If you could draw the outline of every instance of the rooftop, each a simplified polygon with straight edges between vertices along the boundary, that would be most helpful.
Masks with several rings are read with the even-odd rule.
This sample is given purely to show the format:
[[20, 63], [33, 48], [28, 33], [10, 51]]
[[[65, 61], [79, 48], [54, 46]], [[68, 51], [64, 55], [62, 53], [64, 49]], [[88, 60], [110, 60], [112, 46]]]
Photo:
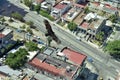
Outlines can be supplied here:
[[3, 38], [5, 35], [1, 33], [0, 34], [0, 38]]
[[0, 26], [1, 30], [0, 31], [0, 38], [2, 38], [7, 35], [11, 32], [12, 32], [12, 30], [8, 28], [5, 28]]
[[82, 22], [80, 23], [79, 27], [86, 30], [89, 29], [93, 30], [94, 31], [98, 29], [98, 28], [102, 23], [104, 19], [105, 18], [103, 18], [95, 13], [88, 13], [84, 18]]
[[61, 52], [67, 56], [65, 57], [69, 58], [67, 59], [73, 62], [75, 66], [75, 63], [77, 65], [81, 65], [84, 61], [86, 57], [86, 56], [81, 53], [75, 51], [68, 48], [64, 48]]
[[62, 1], [56, 5], [55, 6], [54, 8], [59, 9], [60, 9], [60, 10], [65, 8], [70, 2], [68, 1]]
[[113, 13], [117, 11], [117, 8], [116, 8], [109, 4], [97, 2], [91, 2], [90, 5], [90, 7], [92, 7], [100, 9], [109, 13]]
[[1, 25], [0, 23], [0, 31], [4, 29], [5, 27], [5, 25]]
[[38, 3], [41, 3], [45, 0], [34, 0]]
[[[68, 48], [64, 48], [63, 50], [58, 49], [54, 49], [48, 48], [48, 50], [46, 49], [44, 53], [41, 53], [37, 55], [34, 59], [29, 62], [30, 64], [44, 70], [53, 74], [58, 75], [65, 76], [71, 78], [74, 74], [76, 71], [78, 67], [80, 67], [86, 58], [86, 56], [78, 52], [76, 52]], [[69, 70], [69, 71], [66, 70], [70, 69]]]
[[83, 22], [80, 26], [85, 29], [89, 29], [88, 28], [89, 23], [85, 22]]
[[65, 18], [65, 20], [70, 21], [74, 20], [76, 17], [76, 16], [80, 15], [79, 14], [82, 10], [82, 9], [78, 7], [74, 7], [70, 9], [67, 13], [63, 15], [63, 18]]
[[2, 72], [9, 75], [9, 76], [13, 76], [14, 75], [18, 76], [23, 73], [19, 72], [21, 71], [11, 69], [11, 68], [6, 65], [4, 66], [0, 66], [0, 72]]

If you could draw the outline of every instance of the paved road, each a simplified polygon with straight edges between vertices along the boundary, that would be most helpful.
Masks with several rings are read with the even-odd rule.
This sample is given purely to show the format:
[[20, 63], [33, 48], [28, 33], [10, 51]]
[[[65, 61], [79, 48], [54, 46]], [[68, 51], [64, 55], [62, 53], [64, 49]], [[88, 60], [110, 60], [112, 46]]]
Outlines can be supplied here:
[[[100, 51], [95, 48], [91, 47], [91, 46], [86, 44], [86, 43], [78, 41], [74, 36], [66, 32], [60, 28], [54, 25], [52, 26], [54, 33], [55, 31], [55, 33], [59, 38], [62, 42], [63, 45], [66, 46], [70, 47], [77, 51], [81, 52], [87, 55], [88, 56], [92, 57], [94, 60], [94, 65], [99, 69], [99, 73], [106, 78], [104, 79], [107, 80], [106, 77], [109, 76], [113, 77], [114, 78], [116, 77], [117, 73], [116, 69], [119, 69], [120, 71], [120, 63], [115, 62], [115, 60], [111, 59], [109, 56], [104, 53]], [[34, 22], [37, 27], [38, 27], [41, 32], [45, 32], [45, 27], [43, 23], [43, 17], [40, 16], [33, 12], [29, 11], [29, 12], [27, 15], [26, 13], [25, 20], [29, 21], [30, 20]], [[18, 2], [16, 3], [17, 0], [8, 0], [10, 1], [18, 6], [21, 6], [22, 9], [22, 7]]]

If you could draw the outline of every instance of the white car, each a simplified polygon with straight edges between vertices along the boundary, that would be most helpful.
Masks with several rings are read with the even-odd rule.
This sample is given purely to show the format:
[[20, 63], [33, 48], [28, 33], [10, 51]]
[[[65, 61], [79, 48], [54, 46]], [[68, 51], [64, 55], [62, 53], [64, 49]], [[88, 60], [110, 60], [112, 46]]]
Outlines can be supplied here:
[[37, 35], [37, 39], [40, 39], [39, 35], [38, 37]]
[[81, 41], [80, 37], [76, 37], [77, 40]]

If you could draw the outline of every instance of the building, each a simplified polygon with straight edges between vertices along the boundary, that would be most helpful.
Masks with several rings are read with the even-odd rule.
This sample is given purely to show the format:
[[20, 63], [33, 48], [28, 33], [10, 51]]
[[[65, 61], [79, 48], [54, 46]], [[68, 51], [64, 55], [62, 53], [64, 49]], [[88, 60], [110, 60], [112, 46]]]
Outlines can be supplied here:
[[72, 8], [66, 13], [62, 16], [62, 19], [65, 21], [71, 22], [72, 21], [77, 17], [78, 17], [79, 14], [84, 10], [85, 6], [80, 4], [73, 3], [72, 6]]
[[98, 10], [103, 11], [110, 14], [117, 14], [118, 16], [118, 9], [115, 7], [107, 3], [97, 2], [90, 2], [88, 6], [89, 6], [90, 10], [98, 12]]
[[71, 2], [69, 1], [61, 1], [61, 2], [57, 4], [52, 8], [51, 12], [51, 16], [52, 16], [56, 19], [60, 17], [68, 11], [71, 7]]
[[52, 4], [52, 6], [56, 5], [57, 4], [63, 0], [44, 0], [47, 2]]
[[33, 4], [38, 5], [36, 4], [40, 4], [44, 1], [46, 0], [32, 0]]
[[78, 3], [84, 3], [88, 1], [86, 0], [75, 0], [77, 4]]
[[[5, 28], [1, 28], [0, 33], [0, 47], [1, 47], [5, 44], [9, 43], [9, 42], [13, 36], [13, 31], [11, 29], [4, 27]], [[1, 25], [0, 23], [0, 27], [3, 26], [5, 25]]]
[[120, 73], [119, 73], [116, 79], [116, 80], [120, 80]]
[[83, 54], [72, 50], [66, 47], [61, 50], [59, 49], [48, 48], [42, 53], [40, 53], [28, 63], [30, 68], [40, 73], [50, 77], [56, 80], [74, 80], [83, 72], [85, 67], [85, 63], [84, 63], [87, 57], [88, 56], [86, 56]]
[[0, 80], [9, 80], [8, 74], [6, 74], [2, 72], [0, 72]]
[[52, 5], [53, 4], [45, 1], [41, 3], [41, 9], [49, 12], [50, 10], [51, 12]]
[[5, 65], [4, 66], [0, 66], [0, 80], [8, 80], [6, 79], [11, 80], [20, 80], [26, 75], [24, 74], [20, 71], [11, 69], [9, 66]]
[[95, 13], [91, 13], [93, 12], [89, 13], [83, 17], [83, 21], [82, 19], [81, 22], [78, 27], [79, 30], [86, 34], [86, 39], [87, 41], [89, 37], [94, 38], [95, 38], [95, 36], [100, 30], [101, 32], [102, 26], [103, 28], [106, 22], [105, 19]]

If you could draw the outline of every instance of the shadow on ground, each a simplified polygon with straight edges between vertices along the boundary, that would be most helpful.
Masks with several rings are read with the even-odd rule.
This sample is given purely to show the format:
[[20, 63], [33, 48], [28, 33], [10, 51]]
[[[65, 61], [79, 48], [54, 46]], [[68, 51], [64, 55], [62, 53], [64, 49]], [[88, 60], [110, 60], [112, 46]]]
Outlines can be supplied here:
[[87, 68], [85, 68], [84, 72], [80, 75], [82, 76], [80, 76], [75, 80], [97, 80], [98, 76], [98, 74], [92, 72]]

